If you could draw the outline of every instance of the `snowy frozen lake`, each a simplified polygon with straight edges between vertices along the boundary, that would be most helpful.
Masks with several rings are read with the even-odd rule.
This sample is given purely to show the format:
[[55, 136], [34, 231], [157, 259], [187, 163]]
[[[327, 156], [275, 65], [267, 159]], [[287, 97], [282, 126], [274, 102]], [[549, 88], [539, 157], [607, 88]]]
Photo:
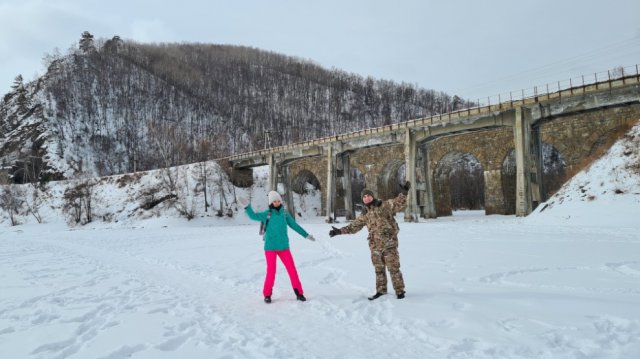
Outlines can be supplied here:
[[302, 226], [317, 237], [317, 242], [306, 241], [290, 230], [291, 248], [308, 301], [296, 302], [283, 266], [279, 263], [272, 305], [264, 304], [261, 293], [265, 270], [264, 255], [257, 225], [214, 219], [158, 219], [143, 221], [131, 226], [88, 225], [74, 231], [61, 224], [29, 225], [0, 228], [0, 358], [471, 358], [640, 358], [640, 226], [576, 225], [560, 221], [541, 223], [511, 216], [489, 216], [473, 211], [419, 223], [404, 223], [400, 217], [400, 255], [408, 296], [400, 301], [391, 294], [372, 302], [365, 298], [375, 291], [374, 273], [366, 240], [366, 229], [355, 235], [328, 238], [329, 226], [320, 217], [301, 221]]

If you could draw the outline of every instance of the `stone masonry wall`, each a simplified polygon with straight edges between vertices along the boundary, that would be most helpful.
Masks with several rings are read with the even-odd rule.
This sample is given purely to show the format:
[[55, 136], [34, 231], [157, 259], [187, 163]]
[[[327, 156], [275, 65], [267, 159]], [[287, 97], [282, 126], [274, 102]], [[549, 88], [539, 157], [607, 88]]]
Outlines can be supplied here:
[[[384, 178], [389, 177], [386, 172], [389, 171], [389, 163], [398, 161], [404, 163], [405, 159], [404, 152], [404, 145], [398, 144], [396, 145], [371, 148], [365, 151], [359, 151], [351, 154], [350, 161], [351, 168], [356, 168], [365, 176], [366, 188], [370, 189], [376, 194], [378, 198], [385, 199], [390, 196], [389, 183], [385, 183]], [[389, 174], [392, 176], [396, 174]]]
[[440, 138], [430, 143], [427, 148], [430, 160], [429, 167], [433, 173], [429, 174], [433, 180], [434, 194], [437, 215], [451, 215], [451, 202], [449, 192], [448, 178], [444, 176], [436, 177], [437, 172], [447, 173], [450, 169], [441, 169], [443, 157], [450, 153], [469, 153], [479, 160], [484, 171], [485, 187], [484, 193], [485, 199], [485, 209], [487, 214], [504, 214], [504, 198], [502, 178], [499, 174], [502, 170], [502, 165], [505, 158], [514, 147], [513, 136], [513, 131], [511, 127], [500, 128]]
[[542, 141], [555, 147], [562, 155], [566, 162], [566, 168], [570, 171], [576, 165], [593, 153], [601, 143], [602, 139], [610, 132], [625, 124], [633, 124], [640, 120], [640, 105], [632, 105], [623, 107], [604, 109], [554, 119], [545, 123], [540, 126]]

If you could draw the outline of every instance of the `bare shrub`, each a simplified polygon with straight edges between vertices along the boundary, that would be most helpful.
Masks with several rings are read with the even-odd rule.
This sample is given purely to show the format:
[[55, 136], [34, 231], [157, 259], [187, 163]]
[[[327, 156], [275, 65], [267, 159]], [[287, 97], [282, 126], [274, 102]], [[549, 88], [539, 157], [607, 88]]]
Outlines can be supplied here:
[[196, 204], [196, 197], [189, 188], [193, 187], [195, 192], [195, 184], [192, 186], [189, 173], [187, 171], [186, 166], [181, 168], [166, 168], [163, 172], [162, 182], [169, 194], [173, 194], [175, 198], [174, 206], [178, 212], [189, 220], [194, 219], [197, 213]]
[[24, 213], [25, 209], [25, 198], [24, 190], [17, 185], [6, 185], [2, 187], [2, 191], [0, 194], [0, 207], [7, 213], [10, 220], [12, 226], [20, 224], [17, 218]]
[[83, 181], [74, 187], [70, 187], [65, 190], [63, 211], [70, 216], [72, 223], [77, 224], [79, 223], [84, 224], [92, 222], [93, 218], [92, 206], [93, 188], [95, 184], [89, 181]]
[[35, 218], [38, 223], [42, 223], [43, 221], [42, 217], [39, 211], [43, 204], [44, 197], [47, 195], [46, 188], [44, 185], [41, 186], [35, 183], [31, 183], [31, 196], [25, 196], [25, 204], [29, 213]]

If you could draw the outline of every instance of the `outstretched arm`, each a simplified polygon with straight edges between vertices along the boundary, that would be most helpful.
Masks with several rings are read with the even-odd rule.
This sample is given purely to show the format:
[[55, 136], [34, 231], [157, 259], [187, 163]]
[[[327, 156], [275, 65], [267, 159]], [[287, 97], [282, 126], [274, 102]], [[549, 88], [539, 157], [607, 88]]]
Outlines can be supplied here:
[[362, 229], [366, 224], [366, 221], [365, 216], [361, 215], [360, 216], [356, 218], [353, 222], [346, 226], [341, 228], [332, 227], [332, 231], [329, 232], [331, 236], [331, 232], [335, 230], [339, 231], [339, 233], [335, 233], [334, 235], [341, 234], [352, 234], [356, 233]]
[[250, 205], [249, 205], [245, 208], [245, 212], [249, 218], [255, 221], [262, 221], [262, 222], [266, 221], [267, 214], [267, 210], [259, 213], [254, 212], [254, 211]]
[[387, 200], [387, 204], [390, 206], [391, 210], [395, 213], [402, 211], [406, 206], [407, 198], [406, 194], [402, 193], [400, 193], [397, 197], [393, 199]]
[[285, 214], [285, 219], [287, 223], [288, 226], [290, 227], [299, 234], [305, 238], [309, 237], [308, 231], [307, 233], [295, 220], [287, 211]]
[[408, 191], [411, 185], [409, 181], [408, 181], [401, 185], [402, 192], [395, 198], [387, 201], [387, 202], [394, 213], [400, 212], [402, 210], [406, 207], [407, 197]]

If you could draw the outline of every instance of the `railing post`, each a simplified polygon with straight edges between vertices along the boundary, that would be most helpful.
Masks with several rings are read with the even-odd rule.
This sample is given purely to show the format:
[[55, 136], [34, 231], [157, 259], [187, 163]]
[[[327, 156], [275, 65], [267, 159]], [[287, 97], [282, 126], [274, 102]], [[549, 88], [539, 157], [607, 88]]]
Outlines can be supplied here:
[[573, 95], [573, 89], [572, 80], [571, 78], [569, 79], [570, 83], [570, 94]]
[[551, 98], [550, 97], [549, 85], [548, 82], [546, 85], [546, 89], [547, 99]]

